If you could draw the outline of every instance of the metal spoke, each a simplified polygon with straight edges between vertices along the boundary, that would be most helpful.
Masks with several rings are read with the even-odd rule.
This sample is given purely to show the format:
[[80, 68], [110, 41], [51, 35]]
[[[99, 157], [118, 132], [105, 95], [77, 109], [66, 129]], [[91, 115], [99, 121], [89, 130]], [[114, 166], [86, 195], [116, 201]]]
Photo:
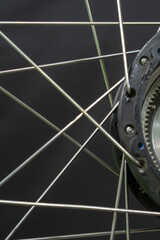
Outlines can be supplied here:
[[[78, 59], [65, 61], [61, 62], [52, 63], [46, 64], [38, 65], [39, 68], [47, 68], [51, 67], [60, 66], [71, 64], [81, 63], [85, 62], [98, 60], [112, 57], [122, 56], [124, 54], [122, 53], [112, 53], [114, 54], [110, 54], [98, 56], [85, 58]], [[26, 71], [35, 70], [35, 68], [31, 66], [29, 67], [25, 67], [21, 68], [11, 69], [0, 71], [0, 75], [8, 74], [13, 73], [22, 72]], [[140, 50], [132, 50], [134, 51], [130, 51], [126, 52], [127, 55], [134, 54], [138, 53]]]
[[[70, 21], [60, 21], [56, 22], [48, 21], [50, 22], [44, 21], [0, 21], [0, 25], [56, 25], [76, 26], [80, 26], [85, 25], [83, 26], [100, 25], [98, 26], [107, 25], [119, 25], [119, 22], [115, 21], [114, 22], [108, 21], [109, 22], [104, 21], [100, 22], [82, 22], [78, 21], [74, 22]], [[159, 27], [160, 23], [159, 21], [151, 22], [153, 21], [146, 21], [138, 22], [134, 21], [130, 22], [129, 21], [125, 21], [124, 20], [123, 25], [134, 25], [132, 26], [139, 25], [158, 25]]]
[[15, 205], [22, 206], [30, 206], [52, 208], [66, 209], [81, 210], [94, 211], [105, 212], [109, 212], [126, 213], [138, 215], [157, 216], [157, 217], [160, 216], [160, 212], [152, 211], [133, 210], [131, 209], [113, 208], [96, 206], [86, 205], [67, 204], [49, 203], [43, 203], [23, 201], [5, 200], [0, 200], [0, 204], [3, 205], [10, 205], [17, 206]]
[[121, 5], [120, 0], [117, 0], [117, 7], [118, 11], [119, 23], [120, 30], [121, 42], [123, 54], [123, 57], [124, 69], [126, 80], [126, 87], [128, 94], [131, 94], [131, 90], [129, 81], [128, 68], [126, 53], [125, 40], [123, 27], [122, 16]]
[[[21, 164], [3, 179], [0, 183], [0, 187], [3, 185], [28, 164], [36, 157], [54, 141], [63, 134], [66, 137], [73, 141], [73, 139], [64, 132], [83, 116], [82, 112], [81, 114], [80, 114], [73, 120], [62, 129], [61, 130], [54, 125], [42, 116], [20, 100], [6, 90], [4, 88], [0, 87], [0, 91], [1, 91], [19, 104], [39, 118], [48, 125], [55, 129], [55, 130], [59, 132], [54, 136], [46, 143], [33, 154], [28, 158]], [[111, 88], [94, 102], [87, 108], [85, 109], [86, 113], [88, 111], [106, 96], [119, 84], [124, 81], [123, 80], [122, 78], [118, 83]], [[93, 158], [103, 165], [112, 172], [117, 175], [117, 172], [111, 167], [103, 161], [100, 159], [96, 157], [97, 158]], [[81, 149], [82, 146], [78, 144]], [[88, 152], [90, 150], [87, 150], [87, 154]]]
[[[117, 0], [117, 8], [118, 12], [119, 24], [120, 31], [121, 41], [123, 56], [123, 60], [125, 76], [126, 86], [127, 93], [130, 95], [131, 93], [131, 89], [129, 81], [128, 67], [126, 51], [125, 39], [124, 34], [123, 23], [122, 16], [121, 3], [120, 1], [122, 0]], [[124, 172], [124, 176], [125, 192], [125, 208], [128, 209], [128, 200], [127, 183], [127, 173], [125, 157], [124, 153], [123, 152], [122, 163]], [[127, 212], [126, 214], [126, 236], [127, 240], [129, 240], [130, 239], [129, 234], [129, 217]], [[110, 239], [113, 240], [114, 238], [114, 233], [115, 229], [114, 229], [113, 230]], [[120, 201], [116, 202], [118, 205], [115, 205], [115, 207], [118, 207]], [[115, 227], [113, 225], [113, 229]], [[117, 216], [116, 212], [115, 215]], [[116, 224], [112, 224], [114, 225]]]
[[[60, 172], [52, 182], [49, 187], [47, 191], [46, 190], [44, 195], [44, 192], [37, 201], [38, 202], [43, 198], [50, 189], [55, 184], [68, 168], [72, 163], [75, 159], [81, 152], [91, 139], [92, 139], [99, 129], [97, 128], [90, 136], [81, 147], [70, 160]], [[18, 227], [14, 228], [16, 229], [11, 232], [15, 233], [15, 232], [22, 224], [27, 217], [29, 217], [30, 213], [33, 211], [34, 207], [31, 207], [31, 208], [23, 218], [22, 217], [23, 221], [21, 222], [20, 220], [20, 225], [18, 222]], [[118, 102], [107, 115], [101, 123], [101, 125], [105, 123], [106, 120], [110, 117], [113, 112], [118, 106], [119, 102]], [[11, 237], [10, 233], [9, 236]], [[8, 237], [7, 239], [9, 239]]]
[[21, 50], [4, 34], [0, 31], [0, 36], [4, 39], [24, 58], [33, 66], [34, 66], [37, 71], [47, 80], [69, 101], [81, 112], [82, 112], [87, 119], [94, 125], [99, 128], [100, 131], [120, 150], [135, 164], [140, 167], [140, 163], [118, 143], [105, 129], [100, 126], [76, 101], [75, 102], [71, 96], [70, 96], [56, 83], [41, 69]]
[[[128, 188], [127, 173], [127, 161], [125, 158], [125, 162], [124, 165], [125, 163], [124, 170], [124, 178], [125, 192], [125, 208], [128, 209]], [[126, 213], [126, 239], [129, 240], [130, 240], [130, 234], [129, 219], [129, 215], [130, 214]]]
[[[118, 208], [119, 204], [120, 198], [122, 187], [123, 176], [124, 168], [124, 153], [122, 158], [120, 172], [119, 178], [117, 190], [115, 205], [115, 208]], [[117, 218], [117, 214], [115, 211], [113, 215], [112, 226], [111, 231], [110, 240], [114, 240], [115, 231]]]
[[[97, 232], [89, 233], [79, 234], [63, 235], [58, 236], [42, 237], [35, 238], [19, 239], [16, 240], [57, 240], [62, 239], [60, 240], [67, 239], [74, 239], [81, 238], [98, 237], [108, 236], [112, 233], [110, 231], [106, 231], [104, 232]], [[142, 228], [138, 229], [134, 229], [130, 230], [130, 233], [133, 234], [142, 233], [146, 233], [159, 232], [160, 230], [160, 228]], [[126, 230], [117, 230], [116, 232], [115, 230], [115, 235], [122, 235], [126, 234]]]
[[[103, 59], [101, 59], [99, 60], [103, 76], [107, 91], [110, 88], [107, 74], [105, 64]], [[91, 28], [94, 40], [98, 55], [101, 56], [102, 54], [98, 38], [96, 30], [94, 25], [91, 25]], [[87, 0], [85, 0], [85, 3], [88, 15], [90, 22], [93, 22], [93, 19], [91, 9], [89, 3], [89, 1]], [[111, 93], [109, 96], [109, 99], [111, 107], [113, 106], [113, 101]]]

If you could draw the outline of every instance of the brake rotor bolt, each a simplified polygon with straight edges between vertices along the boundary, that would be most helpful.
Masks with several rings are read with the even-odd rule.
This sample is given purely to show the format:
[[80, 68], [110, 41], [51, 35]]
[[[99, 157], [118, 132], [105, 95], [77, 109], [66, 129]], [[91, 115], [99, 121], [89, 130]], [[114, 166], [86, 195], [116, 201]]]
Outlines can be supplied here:
[[148, 64], [148, 59], [146, 57], [142, 57], [140, 61], [140, 64], [144, 66], [147, 64]]
[[127, 126], [126, 129], [126, 133], [130, 135], [134, 133], [134, 128], [131, 126]]

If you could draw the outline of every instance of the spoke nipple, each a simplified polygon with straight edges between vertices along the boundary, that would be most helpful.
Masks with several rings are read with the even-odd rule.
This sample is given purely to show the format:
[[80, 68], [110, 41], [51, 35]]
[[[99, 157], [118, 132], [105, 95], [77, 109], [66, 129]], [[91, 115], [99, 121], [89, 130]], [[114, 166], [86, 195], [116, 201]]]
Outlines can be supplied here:
[[133, 126], [130, 125], [126, 127], [126, 133], [130, 135], [133, 134], [134, 134], [135, 131], [134, 130]]

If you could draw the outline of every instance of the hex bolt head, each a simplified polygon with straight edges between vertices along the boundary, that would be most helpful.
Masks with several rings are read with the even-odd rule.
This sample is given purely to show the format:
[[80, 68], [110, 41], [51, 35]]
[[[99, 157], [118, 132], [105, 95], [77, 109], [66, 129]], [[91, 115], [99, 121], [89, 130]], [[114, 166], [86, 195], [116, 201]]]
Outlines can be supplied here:
[[126, 133], [130, 135], [134, 133], [135, 132], [133, 127], [129, 125], [129, 126], [126, 127]]

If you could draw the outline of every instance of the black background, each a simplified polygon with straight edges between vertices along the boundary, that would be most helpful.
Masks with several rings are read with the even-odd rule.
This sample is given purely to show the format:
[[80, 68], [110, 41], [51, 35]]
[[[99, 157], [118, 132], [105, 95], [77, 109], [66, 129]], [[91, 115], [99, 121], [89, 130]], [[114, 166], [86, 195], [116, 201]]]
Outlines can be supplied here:
[[[14, 42], [34, 61], [38, 64], [42, 64], [94, 56], [97, 54], [90, 26], [12, 26], [2, 25], [1, 30]], [[1, 93], [0, 98], [0, 146], [1, 151], [0, 172], [0, 179], [2, 179], [57, 133], [17, 104]], [[79, 156], [44, 198], [42, 202], [83, 204], [114, 207], [118, 178], [111, 173], [98, 163], [83, 152]], [[35, 159], [1, 188], [1, 199], [36, 201], [43, 192], [78, 149], [70, 142], [61, 136]], [[0, 76], [1, 85], [44, 116], [59, 127], [62, 128], [80, 113], [49, 83], [36, 70]], [[41, 237], [65, 234], [82, 233], [111, 230], [112, 214], [72, 210], [48, 209], [42, 209], [36, 208], [15, 234], [12, 239], [35, 237]], [[0, 21], [89, 21], [84, 0], [26, 0], [0, 0]], [[105, 92], [105, 86], [99, 61], [88, 62], [56, 67], [45, 69], [45, 72], [80, 104], [84, 108], [88, 107], [91, 103]], [[126, 1], [122, 0], [123, 21], [159, 21], [159, 0]], [[157, 30], [159, 26], [125, 26], [126, 50], [140, 49], [153, 35]], [[118, 26], [96, 26], [97, 32], [103, 54], [121, 52], [120, 34]], [[0, 206], [0, 239], [4, 239], [27, 211], [27, 207]], [[115, 0], [90, 0], [90, 4], [93, 15], [94, 21], [118, 21], [117, 9]], [[0, 70], [18, 68], [30, 65], [0, 37]], [[112, 154], [111, 143], [99, 132], [94, 139], [88, 144], [88, 148], [110, 165], [116, 168]], [[82, 144], [95, 128], [88, 120], [82, 118], [66, 132]], [[122, 57], [104, 59], [110, 84], [112, 87], [124, 74]], [[152, 227], [159, 226], [159, 219], [147, 216], [131, 216], [130, 217], [130, 228]], [[105, 99], [89, 112], [99, 123], [110, 109], [109, 100]], [[159, 233], [133, 234], [130, 239], [159, 239]], [[144, 209], [130, 193], [130, 209]], [[125, 216], [118, 214], [117, 229], [125, 229]], [[120, 207], [124, 208], [124, 190], [122, 194]], [[128, 64], [132, 62], [134, 55], [128, 57]], [[109, 120], [104, 127], [109, 131]], [[124, 239], [126, 236], [116, 236], [116, 239]]]

